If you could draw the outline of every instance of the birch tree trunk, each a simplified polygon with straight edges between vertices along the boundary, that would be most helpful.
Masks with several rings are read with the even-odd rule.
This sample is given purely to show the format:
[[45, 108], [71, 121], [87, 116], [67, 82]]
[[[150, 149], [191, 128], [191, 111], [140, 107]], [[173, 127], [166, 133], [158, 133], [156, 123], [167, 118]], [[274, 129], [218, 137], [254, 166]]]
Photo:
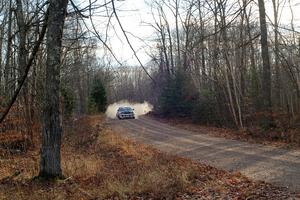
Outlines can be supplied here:
[[62, 131], [59, 107], [59, 95], [61, 55], [63, 30], [68, 0], [50, 0], [49, 9], [49, 15], [47, 35], [47, 49], [45, 93], [43, 117], [42, 144], [41, 150], [40, 169], [39, 177], [53, 178], [62, 176], [61, 163], [61, 156], [60, 152], [61, 148], [61, 139]]

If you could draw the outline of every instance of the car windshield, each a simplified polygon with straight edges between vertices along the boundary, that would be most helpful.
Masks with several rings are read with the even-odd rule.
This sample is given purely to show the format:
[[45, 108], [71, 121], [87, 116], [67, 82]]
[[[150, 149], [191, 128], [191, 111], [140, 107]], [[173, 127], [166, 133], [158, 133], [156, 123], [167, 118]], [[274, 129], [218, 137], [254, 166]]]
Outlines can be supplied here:
[[119, 111], [126, 112], [131, 112], [134, 110], [132, 108], [128, 107], [123, 107], [119, 108]]

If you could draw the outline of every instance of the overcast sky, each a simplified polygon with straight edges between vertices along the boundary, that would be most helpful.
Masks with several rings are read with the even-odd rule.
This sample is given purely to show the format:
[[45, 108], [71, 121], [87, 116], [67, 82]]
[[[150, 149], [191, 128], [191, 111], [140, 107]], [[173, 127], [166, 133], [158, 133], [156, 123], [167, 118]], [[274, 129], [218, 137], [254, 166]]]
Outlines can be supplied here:
[[[151, 9], [149, 5], [145, 2], [151, 0], [126, 0], [124, 1], [117, 1], [115, 2], [121, 22], [124, 28], [128, 33], [130, 41], [137, 52], [140, 59], [145, 63], [150, 59], [146, 52], [152, 49], [146, 45], [154, 45], [151, 42], [155, 37], [154, 29], [147, 25], [146, 23], [150, 23], [154, 21], [151, 13]], [[129, 47], [115, 19], [112, 17], [112, 24], [115, 26], [111, 26], [108, 32], [109, 36], [110, 45], [118, 59], [130, 65], [137, 65], [137, 60], [133, 57], [133, 53]], [[281, 3], [280, 12], [280, 24], [290, 27], [292, 16], [289, 5], [289, 0], [279, 0], [286, 3]], [[294, 23], [297, 30], [300, 31], [300, 0], [290, 0], [294, 13]], [[103, 21], [107, 21], [107, 18], [98, 17], [94, 17], [94, 20], [97, 21], [97, 29], [104, 34], [104, 32], [106, 25]], [[273, 8], [270, 0], [266, 0], [266, 8], [267, 14], [272, 20], [273, 12]], [[252, 10], [257, 14], [258, 10], [254, 5]], [[98, 14], [104, 15], [104, 13], [96, 13]]]

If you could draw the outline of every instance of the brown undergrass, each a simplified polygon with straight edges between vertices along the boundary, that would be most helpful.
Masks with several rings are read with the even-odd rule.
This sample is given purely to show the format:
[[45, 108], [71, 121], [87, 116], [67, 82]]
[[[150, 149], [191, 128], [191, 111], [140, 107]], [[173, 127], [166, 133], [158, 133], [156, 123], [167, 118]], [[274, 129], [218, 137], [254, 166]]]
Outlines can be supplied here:
[[135, 143], [113, 132], [106, 124], [103, 116], [88, 116], [68, 123], [65, 127], [64, 140], [62, 150], [62, 168], [66, 179], [48, 182], [32, 179], [38, 174], [39, 158], [38, 150], [29, 151], [25, 154], [13, 155], [1, 155], [0, 160], [0, 199], [30, 199], [34, 200], [41, 199], [196, 199], [286, 199], [292, 196], [285, 188], [278, 188], [262, 182], [254, 182], [239, 174], [231, 174], [206, 165], [197, 163], [190, 160], [168, 155], [146, 145]]

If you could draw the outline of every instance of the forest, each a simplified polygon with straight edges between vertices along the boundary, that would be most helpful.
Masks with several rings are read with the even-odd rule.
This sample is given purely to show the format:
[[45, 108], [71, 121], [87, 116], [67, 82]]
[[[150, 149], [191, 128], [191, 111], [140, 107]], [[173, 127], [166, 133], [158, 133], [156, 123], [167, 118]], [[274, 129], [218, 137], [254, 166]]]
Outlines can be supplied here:
[[[186, 122], [207, 127], [216, 127], [247, 135], [258, 140], [278, 141], [298, 148], [300, 144], [300, 36], [299, 15], [297, 11], [300, 1], [296, 0], [147, 0], [142, 2], [147, 12], [138, 23], [152, 31], [151, 37], [145, 38], [140, 30], [128, 29], [125, 15], [136, 11], [128, 9], [135, 2], [116, 0], [0, 0], [0, 168], [2, 160], [29, 153], [38, 161], [29, 165], [34, 171], [15, 172], [11, 175], [0, 175], [0, 191], [8, 187], [8, 182], [23, 173], [28, 177], [40, 179], [76, 177], [78, 172], [67, 169], [63, 162], [69, 150], [74, 153], [76, 145], [95, 148], [95, 144], [86, 145], [93, 140], [98, 141], [94, 132], [106, 129], [106, 125], [95, 125], [95, 120], [105, 121], [104, 113], [109, 105], [124, 100], [134, 103], [142, 103], [146, 101], [153, 105], [153, 109], [148, 115], [152, 118], [182, 123]], [[113, 145], [123, 145], [119, 149], [133, 147], [128, 143], [106, 135], [111, 143], [104, 144], [103, 152], [110, 151]], [[120, 50], [114, 46], [116, 37], [125, 46], [130, 56], [130, 62], [119, 55]], [[185, 185], [180, 181], [181, 186], [165, 197], [183, 199], [178, 193]], [[88, 199], [92, 199], [93, 191], [81, 192]], [[154, 189], [154, 198], [163, 196], [164, 191], [158, 191]], [[126, 192], [116, 195], [121, 199], [130, 199]], [[80, 134], [75, 138], [72, 132], [87, 131], [87, 136]], [[163, 158], [167, 160], [155, 162], [182, 162], [167, 158]], [[228, 186], [226, 190], [229, 197], [234, 187]], [[113, 197], [115, 193], [109, 193], [101, 198]], [[156, 150], [151, 150], [147, 154], [156, 155]], [[79, 177], [80, 181], [75, 183], [85, 185]], [[139, 48], [134, 41], [144, 46]], [[76, 122], [84, 124], [79, 128]], [[224, 178], [232, 175], [222, 174]], [[144, 190], [133, 193], [142, 194]], [[89, 165], [86, 170], [92, 171]], [[88, 124], [94, 127], [89, 129]]]

